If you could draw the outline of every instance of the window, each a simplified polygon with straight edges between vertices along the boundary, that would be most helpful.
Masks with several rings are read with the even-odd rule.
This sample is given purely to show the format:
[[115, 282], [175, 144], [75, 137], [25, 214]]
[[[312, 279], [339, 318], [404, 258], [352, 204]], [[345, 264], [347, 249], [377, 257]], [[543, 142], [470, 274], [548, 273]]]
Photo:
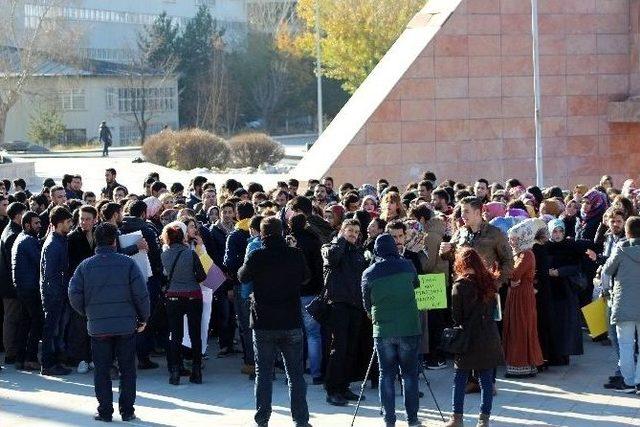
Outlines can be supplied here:
[[61, 144], [83, 144], [87, 142], [87, 133], [86, 129], [65, 129], [62, 139]]
[[[119, 135], [120, 145], [132, 145], [136, 143], [140, 140], [140, 133], [139, 129], [137, 125], [127, 125], [119, 127]], [[147, 137], [160, 132], [165, 125], [162, 123], [149, 123], [147, 127], [147, 131], [146, 133]], [[176, 128], [175, 123], [168, 123], [169, 127]]]
[[176, 107], [175, 92], [175, 88], [171, 87], [165, 88], [118, 88], [118, 112], [129, 112], [145, 110], [151, 112], [159, 112], [174, 111]]
[[106, 109], [109, 110], [113, 110], [115, 107], [117, 98], [117, 93], [115, 89], [113, 88], [107, 88], [106, 91]]
[[101, 22], [109, 22], [142, 25], [151, 25], [158, 15], [129, 12], [123, 12], [108, 10], [94, 9], [71, 7], [54, 7], [43, 5], [27, 4], [24, 6], [25, 24], [26, 28], [36, 28], [41, 18], [64, 18], [69, 20]]
[[55, 96], [55, 105], [57, 109], [67, 111], [80, 111], [86, 109], [85, 102], [85, 93], [84, 89], [70, 89], [57, 92]]

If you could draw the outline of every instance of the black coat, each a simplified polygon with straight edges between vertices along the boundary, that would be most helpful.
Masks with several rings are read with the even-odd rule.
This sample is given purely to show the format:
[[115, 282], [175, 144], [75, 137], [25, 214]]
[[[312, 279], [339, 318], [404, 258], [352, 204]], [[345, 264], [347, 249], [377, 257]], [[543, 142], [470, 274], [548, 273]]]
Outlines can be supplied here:
[[456, 369], [472, 369], [477, 370], [490, 369], [504, 365], [504, 355], [500, 335], [493, 315], [496, 304], [495, 298], [488, 303], [483, 303], [479, 297], [475, 284], [467, 279], [459, 279], [454, 284], [452, 290], [452, 314], [455, 325], [464, 325], [466, 332], [469, 336], [470, 346], [466, 353], [455, 355], [454, 361]]
[[12, 221], [11, 221], [1, 234], [0, 241], [0, 254], [1, 258], [0, 263], [0, 296], [4, 298], [16, 298], [16, 290], [14, 284], [11, 263], [11, 251], [15, 241], [22, 230], [21, 226]]
[[362, 310], [362, 297], [361, 288], [362, 274], [367, 266], [364, 256], [363, 248], [347, 242], [346, 238], [340, 237], [335, 237], [332, 242], [323, 246], [322, 251], [326, 292], [326, 297], [330, 303], [347, 303]]
[[313, 296], [317, 295], [321, 292], [323, 285], [323, 261], [321, 251], [321, 240], [313, 233], [307, 229], [297, 230], [292, 232], [292, 236], [296, 239], [297, 244], [297, 248], [303, 252], [306, 262], [310, 272], [310, 279], [302, 288], [302, 296]]
[[84, 232], [78, 227], [70, 233], [67, 237], [69, 245], [69, 277], [71, 277], [80, 263], [84, 260], [94, 255], [94, 246], [88, 241]]
[[303, 327], [300, 298], [302, 286], [309, 280], [310, 275], [302, 251], [296, 248], [289, 247], [282, 236], [274, 236], [263, 239], [263, 247], [252, 252], [238, 272], [238, 279], [244, 283], [253, 282], [253, 295], [251, 303], [251, 328], [259, 330], [285, 330], [298, 329]]

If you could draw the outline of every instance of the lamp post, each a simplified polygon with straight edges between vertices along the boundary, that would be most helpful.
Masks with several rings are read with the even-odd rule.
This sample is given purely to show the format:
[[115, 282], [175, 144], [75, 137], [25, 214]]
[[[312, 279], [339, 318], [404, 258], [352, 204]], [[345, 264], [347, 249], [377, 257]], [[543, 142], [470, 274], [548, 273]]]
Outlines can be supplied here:
[[321, 54], [320, 22], [320, 0], [316, 0], [315, 4], [316, 8], [315, 25], [316, 53], [316, 68], [317, 90], [317, 127], [318, 139], [323, 131], [323, 100], [322, 77]]
[[539, 188], [543, 188], [544, 182], [543, 157], [542, 130], [542, 125], [540, 112], [541, 104], [540, 74], [539, 67], [539, 48], [538, 25], [538, 0], [531, 0], [532, 18], [533, 56], [534, 93], [534, 104], [535, 110], [534, 114], [535, 130], [535, 156], [536, 178], [536, 184]]

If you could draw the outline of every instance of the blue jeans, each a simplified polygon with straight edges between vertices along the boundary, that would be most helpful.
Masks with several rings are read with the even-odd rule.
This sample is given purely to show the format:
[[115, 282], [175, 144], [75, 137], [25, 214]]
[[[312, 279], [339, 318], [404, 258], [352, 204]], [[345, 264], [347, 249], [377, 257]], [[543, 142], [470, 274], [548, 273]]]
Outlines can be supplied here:
[[252, 340], [252, 333], [250, 327], [250, 300], [241, 297], [241, 286], [237, 284], [234, 288], [234, 304], [238, 325], [238, 329], [243, 351], [243, 363], [246, 365], [254, 365], [254, 354]]
[[256, 377], [255, 382], [256, 413], [254, 417], [255, 422], [260, 425], [268, 423], [272, 410], [272, 386], [274, 363], [277, 350], [282, 354], [289, 386], [289, 391], [291, 414], [296, 426], [306, 426], [309, 419], [309, 414], [306, 396], [306, 384], [303, 376], [304, 372], [303, 365], [303, 333], [301, 329], [291, 330], [253, 330], [253, 343], [255, 358]]
[[640, 334], [640, 322], [626, 321], [628, 322], [617, 322], [616, 328], [619, 346], [619, 366], [625, 383], [632, 386], [640, 384], [640, 358], [636, 360], [635, 355], [636, 333]]
[[[490, 415], [492, 407], [493, 395], [493, 391], [494, 369], [486, 369], [484, 370], [476, 370], [474, 371], [478, 377], [481, 389], [481, 405], [480, 409], [482, 414]], [[471, 372], [470, 370], [459, 369], [455, 369], [453, 393], [453, 414], [464, 414], [464, 409], [465, 387], [466, 387], [468, 378]]]
[[313, 296], [301, 296], [302, 313], [307, 342], [307, 350], [309, 362], [309, 367], [311, 378], [317, 378], [321, 377], [322, 351], [322, 346], [321, 325], [309, 314], [305, 308], [315, 297]]
[[611, 307], [607, 306], [607, 319], [609, 324], [608, 327], [608, 336], [612, 344], [612, 346], [615, 352], [616, 358], [616, 367], [614, 372], [614, 376], [623, 377], [621, 372], [619, 363], [620, 355], [619, 345], [616, 327], [617, 326], [609, 321], [611, 316]]
[[406, 337], [374, 338], [374, 344], [377, 351], [380, 371], [379, 384], [379, 395], [384, 411], [384, 421], [388, 424], [395, 424], [396, 420], [395, 409], [395, 380], [397, 376], [399, 367], [401, 371], [404, 391], [404, 402], [407, 415], [407, 422], [410, 424], [418, 422], [417, 414], [419, 405], [418, 388], [418, 349], [421, 336], [408, 336]]

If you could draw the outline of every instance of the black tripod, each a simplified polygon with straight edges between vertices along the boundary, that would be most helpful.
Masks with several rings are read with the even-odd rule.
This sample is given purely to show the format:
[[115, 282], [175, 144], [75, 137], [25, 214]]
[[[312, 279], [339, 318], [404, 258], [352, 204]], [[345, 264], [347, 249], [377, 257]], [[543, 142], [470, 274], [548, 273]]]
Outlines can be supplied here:
[[[375, 356], [376, 358], [377, 351], [374, 346], [370, 361], [363, 381], [361, 387], [360, 392], [351, 425], [353, 427], [357, 416], [362, 398], [364, 391], [373, 363]], [[443, 422], [445, 422], [445, 419], [441, 411], [438, 403], [431, 387], [430, 382], [425, 374], [423, 365], [420, 364], [421, 373], [424, 379], [432, 397], [435, 405], [440, 415]], [[382, 402], [381, 404], [380, 413], [383, 414], [382, 406]]]

